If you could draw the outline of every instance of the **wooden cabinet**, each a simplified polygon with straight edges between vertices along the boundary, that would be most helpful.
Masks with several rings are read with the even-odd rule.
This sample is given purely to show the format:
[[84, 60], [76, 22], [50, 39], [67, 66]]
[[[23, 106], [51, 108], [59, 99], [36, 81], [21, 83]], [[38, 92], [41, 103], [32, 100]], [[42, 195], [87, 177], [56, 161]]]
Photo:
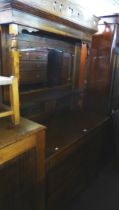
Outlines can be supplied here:
[[109, 114], [114, 110], [115, 110], [119, 109], [119, 55], [119, 37], [118, 39], [119, 32], [119, 28], [118, 24], [119, 22], [118, 18], [119, 16], [117, 15], [112, 15], [108, 16], [102, 16], [99, 22], [99, 32], [93, 35], [92, 41], [92, 45], [90, 67], [88, 73], [88, 82], [89, 98], [88, 103], [92, 110], [103, 115], [103, 117], [104, 117]]
[[[76, 4], [69, 1], [57, 2], [53, 1], [33, 2], [32, 0], [28, 1], [17, 0], [6, 2], [8, 1], [4, 0], [0, 4], [0, 44], [1, 48], [0, 67], [0, 73], [5, 76], [14, 75], [19, 79], [20, 107], [21, 115], [30, 119], [41, 122], [41, 123], [47, 120], [52, 114], [66, 110], [71, 110], [72, 107], [79, 106], [79, 73], [80, 53], [81, 43], [86, 43], [87, 47], [91, 42], [92, 34], [96, 32], [97, 28], [98, 19], [91, 14], [90, 13], [88, 19], [85, 19], [83, 13], [85, 11]], [[2, 91], [3, 95], [3, 101], [8, 104], [8, 90], [4, 88]], [[75, 98], [75, 92], [78, 93]], [[78, 87], [75, 86], [77, 82]]]
[[12, 127], [8, 120], [5, 119], [0, 121], [0, 180], [0, 209], [3, 210], [33, 210], [44, 209], [44, 198], [45, 166], [45, 127], [23, 118], [22, 117], [20, 125], [16, 127]]
[[[90, 66], [88, 70], [88, 98], [89, 96], [88, 103], [89, 107], [95, 112], [101, 115], [102, 115], [103, 120], [106, 117], [109, 112], [108, 107], [109, 109], [109, 98], [110, 84], [111, 86], [110, 80], [112, 72], [112, 70], [110, 67], [111, 63], [110, 59], [111, 53], [111, 48], [113, 41], [113, 37], [114, 27], [113, 27], [107, 32], [105, 31], [101, 33], [94, 34], [92, 40], [92, 46], [91, 53]], [[100, 104], [99, 102], [100, 100]]]
[[[92, 41], [92, 35], [97, 29], [97, 18], [92, 16], [83, 15], [84, 11], [70, 1], [47, 1], [47, 8], [43, 9], [46, 4], [45, 0], [39, 3], [34, 3], [34, 1], [22, 0], [3, 0], [0, 4], [0, 44], [1, 48], [0, 71], [4, 76], [15, 75], [19, 81], [19, 90], [21, 115], [40, 122], [45, 122], [51, 132], [49, 135], [47, 132], [46, 159], [45, 163], [45, 156], [44, 127], [22, 118], [19, 127], [11, 128], [6, 120], [2, 120], [0, 130], [0, 210], [44, 210], [44, 199], [46, 203], [47, 210], [59, 210], [77, 193], [83, 190], [97, 173], [103, 165], [104, 161], [109, 157], [106, 144], [110, 142], [111, 136], [110, 121], [106, 118], [103, 122], [100, 114], [97, 111], [96, 116], [100, 118], [95, 120], [91, 112], [82, 113], [78, 110], [83, 107], [85, 91], [87, 87], [87, 73], [89, 53], [89, 47]], [[89, 75], [89, 90], [91, 94], [90, 100], [93, 104], [92, 109], [97, 105], [101, 110], [101, 115], [105, 108], [105, 100], [107, 99], [108, 77], [108, 62], [110, 51], [110, 44], [112, 40], [112, 34], [108, 37], [101, 36], [99, 45], [93, 40], [94, 50], [100, 48], [100, 52], [95, 55], [95, 51], [92, 57]], [[53, 123], [52, 130], [48, 123], [52, 117], [57, 118], [59, 115], [62, 123]], [[8, 89], [2, 89], [2, 100], [8, 103]], [[46, 182], [46, 193], [44, 197], [45, 184]], [[106, 50], [102, 49], [102, 42]], [[84, 114], [87, 116], [84, 123]], [[86, 121], [89, 126], [84, 126]], [[104, 62], [99, 62], [101, 58]], [[100, 98], [101, 106], [98, 102]], [[73, 115], [73, 110], [75, 113], [75, 118]], [[47, 177], [45, 181], [45, 172]], [[63, 118], [67, 119], [67, 123]], [[62, 129], [59, 128], [62, 124]]]
[[[99, 123], [94, 122], [90, 120], [89, 121], [84, 117], [79, 120], [74, 120], [74, 115], [72, 118], [72, 123], [69, 118], [66, 125], [66, 120], [64, 116], [62, 124], [62, 130], [59, 124], [59, 135], [58, 130], [52, 134], [49, 134], [49, 138], [50, 144], [46, 141], [47, 150], [46, 169], [47, 191], [47, 210], [53, 210], [57, 209], [59, 210], [66, 209], [67, 203], [79, 193], [86, 189], [87, 187], [95, 178], [103, 168], [112, 158], [114, 150], [113, 139], [112, 127], [111, 120], [108, 118], [103, 121]], [[73, 119], [75, 123], [73, 126]], [[65, 133], [63, 129], [63, 128], [65, 127]], [[55, 121], [53, 129], [56, 123]]]
[[[21, 110], [21, 114], [26, 117], [30, 118], [34, 120], [38, 120], [38, 116], [40, 122], [45, 120], [54, 113], [58, 111], [57, 106], [58, 102], [63, 105], [62, 101], [65, 97], [69, 102], [72, 92], [73, 68], [73, 60], [75, 48], [75, 44], [71, 42], [67, 42], [60, 38], [56, 37], [53, 39], [51, 35], [47, 36], [44, 32], [44, 36], [39, 32], [41, 31], [29, 33], [29, 28], [26, 28], [27, 32], [23, 32], [19, 34], [17, 38], [19, 54], [19, 60], [20, 64], [19, 68], [20, 76], [20, 92]], [[69, 110], [71, 105], [71, 101], [69, 103]], [[59, 108], [62, 112], [63, 107]]]

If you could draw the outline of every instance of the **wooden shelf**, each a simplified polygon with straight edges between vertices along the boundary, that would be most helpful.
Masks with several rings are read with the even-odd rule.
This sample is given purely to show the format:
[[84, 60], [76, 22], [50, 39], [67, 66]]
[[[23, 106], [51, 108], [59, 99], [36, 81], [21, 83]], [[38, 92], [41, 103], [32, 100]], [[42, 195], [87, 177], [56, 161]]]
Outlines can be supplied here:
[[[81, 112], [80, 110], [76, 110], [74, 111], [68, 111], [50, 118], [46, 125], [47, 127], [46, 133], [47, 131], [46, 140], [46, 156], [48, 157], [53, 155], [61, 150], [66, 147], [66, 148], [70, 145], [78, 141], [79, 141], [80, 138], [86, 134], [88, 134], [90, 131], [95, 129], [103, 123], [107, 121], [107, 117], [105, 120], [104, 117], [99, 116], [96, 114], [91, 112], [91, 113], [84, 111], [86, 112]], [[59, 148], [57, 152], [55, 149], [55, 148]]]
[[21, 91], [20, 94], [20, 96], [25, 95], [36, 93], [45, 93], [55, 90], [64, 90], [66, 88], [67, 89], [68, 88], [72, 88], [72, 87], [71, 83], [67, 83], [69, 84], [61, 85], [57, 86], [49, 88], [50, 87], [42, 88], [34, 89], [25, 91]]

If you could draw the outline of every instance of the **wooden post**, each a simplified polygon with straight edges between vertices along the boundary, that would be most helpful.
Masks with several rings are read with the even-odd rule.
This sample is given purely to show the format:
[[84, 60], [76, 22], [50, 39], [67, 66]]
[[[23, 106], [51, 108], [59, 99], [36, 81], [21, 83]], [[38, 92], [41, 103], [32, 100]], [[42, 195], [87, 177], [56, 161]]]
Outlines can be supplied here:
[[10, 86], [10, 94], [11, 106], [11, 110], [13, 110], [12, 121], [14, 125], [15, 125], [19, 124], [20, 120], [19, 104], [19, 99], [18, 84], [18, 80], [15, 76], [12, 80], [12, 84]]
[[19, 104], [19, 92], [18, 88], [19, 76], [19, 54], [17, 41], [18, 31], [18, 25], [16, 24], [10, 24], [9, 27], [9, 33], [11, 36], [10, 50], [11, 70], [11, 75], [15, 77], [13, 79], [13, 83], [10, 87], [10, 93], [11, 107], [14, 112], [13, 116], [12, 117], [12, 121], [15, 125], [19, 124], [20, 119]]
[[[1, 53], [1, 69], [0, 74], [4, 76], [8, 76], [7, 77], [10, 75], [9, 72], [10, 65], [9, 60], [8, 47], [7, 43], [8, 27], [5, 25], [1, 25], [0, 28], [0, 37]], [[4, 103], [8, 104], [9, 102], [9, 87], [7, 86], [3, 88], [2, 89], [1, 91], [2, 95], [1, 97], [3, 102]]]
[[19, 56], [18, 45], [17, 41], [18, 31], [18, 25], [16, 24], [10, 24], [9, 27], [9, 33], [11, 36], [10, 50], [11, 64], [11, 74], [16, 77], [17, 77], [17, 78], [19, 82]]
[[74, 102], [77, 101], [77, 94], [75, 94], [75, 92], [78, 93], [79, 89], [78, 85], [79, 81], [79, 69], [80, 55], [80, 43], [76, 43], [75, 48], [74, 56], [73, 65], [73, 75], [72, 88], [73, 92], [71, 105], [71, 109], [74, 109], [76, 105], [78, 102]]
[[73, 88], [76, 88], [78, 86], [79, 80], [79, 70], [80, 56], [80, 43], [76, 43], [75, 48], [74, 62], [73, 69]]

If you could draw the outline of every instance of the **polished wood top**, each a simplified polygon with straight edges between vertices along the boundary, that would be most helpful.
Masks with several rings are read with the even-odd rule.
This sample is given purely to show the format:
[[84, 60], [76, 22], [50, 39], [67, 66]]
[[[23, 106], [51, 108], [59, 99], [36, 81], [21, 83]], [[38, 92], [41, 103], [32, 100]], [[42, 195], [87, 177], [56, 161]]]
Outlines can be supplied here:
[[7, 146], [17, 142], [18, 141], [19, 141], [25, 137], [27, 137], [31, 135], [32, 134], [33, 134], [38, 131], [41, 131], [45, 129], [45, 126], [39, 124], [24, 118], [21, 118], [20, 123], [18, 126], [13, 126], [10, 121], [6, 118], [1, 118], [0, 121], [0, 149], [1, 149]]
[[66, 112], [53, 117], [52, 116], [46, 124], [47, 128], [46, 133], [46, 155], [49, 159], [49, 157], [56, 154], [56, 152], [60, 152], [62, 149], [64, 150], [69, 147], [72, 147], [73, 149], [73, 144], [76, 144], [77, 140], [79, 142], [83, 136], [86, 135], [92, 130], [99, 127], [102, 123], [107, 121], [107, 118], [105, 118], [92, 112], [81, 112], [78, 110], [76, 111]]

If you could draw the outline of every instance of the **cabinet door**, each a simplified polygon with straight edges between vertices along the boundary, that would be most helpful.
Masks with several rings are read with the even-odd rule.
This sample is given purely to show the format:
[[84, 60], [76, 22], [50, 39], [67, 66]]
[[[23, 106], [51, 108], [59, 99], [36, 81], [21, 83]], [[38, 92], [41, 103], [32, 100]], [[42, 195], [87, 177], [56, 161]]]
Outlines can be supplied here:
[[110, 85], [110, 78], [112, 73], [110, 70], [110, 64], [109, 60], [110, 60], [111, 49], [113, 38], [113, 32], [111, 31], [109, 32], [105, 32], [97, 34], [96, 33], [93, 37], [91, 54], [90, 65], [88, 72], [88, 104], [90, 109], [94, 111], [93, 112], [97, 113], [104, 118], [104, 116], [106, 116], [108, 112], [108, 104]]
[[[79, 142], [74, 146], [73, 144], [71, 147], [71, 152], [67, 154], [67, 151], [65, 150], [66, 155], [67, 156], [63, 157], [63, 150], [58, 155], [54, 155], [48, 162], [47, 167], [48, 168], [47, 175], [47, 210], [62, 210], [65, 205], [69, 203], [69, 201], [79, 193], [84, 190], [85, 190], [88, 185], [92, 182], [101, 170], [112, 158], [113, 147], [113, 143], [112, 138], [113, 140], [111, 125], [110, 120], [109, 122], [104, 123], [91, 131], [86, 135], [81, 138], [79, 138]], [[75, 148], [72, 152], [72, 147]], [[69, 151], [69, 146], [68, 149]]]
[[36, 192], [35, 188], [36, 184], [36, 150], [37, 149], [33, 148], [23, 154], [9, 161], [0, 167], [0, 210], [36, 210], [36, 205], [35, 207], [36, 201], [35, 202], [36, 197]]

